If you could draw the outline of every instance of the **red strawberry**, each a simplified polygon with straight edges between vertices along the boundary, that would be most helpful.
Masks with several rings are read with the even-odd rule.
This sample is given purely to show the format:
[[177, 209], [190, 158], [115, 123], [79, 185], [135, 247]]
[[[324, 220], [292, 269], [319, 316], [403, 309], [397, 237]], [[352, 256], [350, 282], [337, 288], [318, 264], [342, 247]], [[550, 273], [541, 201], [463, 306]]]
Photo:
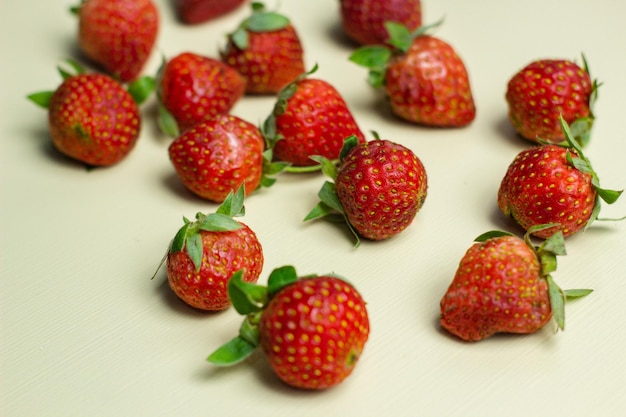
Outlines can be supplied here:
[[388, 20], [402, 24], [412, 31], [417, 29], [422, 24], [422, 9], [420, 0], [340, 0], [340, 12], [343, 30], [351, 39], [362, 45], [373, 44], [382, 44], [388, 41], [388, 33], [384, 25]]
[[260, 345], [270, 365], [280, 380], [296, 388], [319, 390], [337, 385], [352, 373], [361, 355], [369, 335], [369, 320], [365, 302], [356, 289], [344, 280], [332, 275], [298, 277], [294, 268], [289, 265], [273, 270], [269, 278], [267, 287], [242, 282], [240, 273], [233, 276], [229, 283], [229, 294], [237, 311], [246, 317], [238, 335], [210, 355], [208, 359], [213, 364], [224, 366], [235, 364], [246, 358]]
[[246, 0], [175, 0], [175, 7], [178, 17], [183, 23], [190, 24], [197, 24], [206, 22], [217, 18], [227, 14], [239, 8]]
[[318, 159], [322, 164], [325, 174], [334, 179], [334, 183], [326, 181], [319, 193], [321, 202], [306, 216], [305, 221], [328, 216], [342, 215], [359, 244], [359, 235], [371, 240], [382, 240], [390, 238], [398, 234], [411, 224], [424, 202], [427, 194], [427, 174], [421, 161], [411, 150], [400, 144], [380, 139], [358, 144], [355, 137], [349, 137], [342, 150], [340, 162], [337, 168], [329, 161], [322, 158]]
[[350, 58], [354, 63], [370, 68], [369, 82], [375, 87], [383, 88], [393, 113], [403, 119], [416, 124], [439, 127], [461, 127], [469, 124], [474, 120], [476, 111], [466, 67], [451, 45], [438, 38], [423, 34], [430, 26], [424, 26], [411, 34], [406, 27], [388, 21], [386, 26], [391, 35], [390, 42], [394, 47], [393, 49], [382, 46], [365, 46], [354, 52]]
[[269, 148], [273, 150], [273, 156], [277, 159], [301, 167], [318, 165], [310, 156], [323, 156], [329, 159], [337, 159], [343, 144], [344, 139], [349, 136], [355, 135], [360, 142], [364, 142], [365, 138], [343, 98], [335, 87], [322, 79], [306, 78], [318, 69], [315, 65], [312, 70], [299, 76], [295, 81], [284, 88], [279, 94], [272, 113], [266, 120], [263, 127], [263, 132]]
[[589, 140], [590, 132], [594, 119], [592, 104], [596, 97], [599, 84], [591, 79], [586, 62], [583, 55], [584, 67], [579, 67], [575, 62], [559, 59], [546, 59], [533, 61], [514, 75], [507, 84], [506, 98], [509, 108], [509, 119], [516, 131], [524, 138], [533, 142], [559, 143], [565, 139], [559, 120], [561, 115], [571, 126], [577, 140], [584, 146]]
[[530, 242], [528, 233], [523, 239], [504, 232], [494, 231], [479, 236], [476, 241], [467, 251], [461, 260], [453, 280], [440, 303], [441, 312], [440, 325], [447, 331], [466, 341], [478, 341], [499, 333], [529, 334], [537, 331], [544, 327], [553, 316], [560, 330], [564, 328], [564, 304], [566, 299], [588, 295], [592, 290], [561, 290], [550, 275], [556, 268], [556, 255], [566, 255], [562, 235], [557, 233], [537, 247]]
[[[134, 97], [119, 82], [104, 74], [86, 73], [76, 64], [69, 62], [77, 73], [73, 74], [60, 69], [64, 82], [54, 91], [48, 91], [29, 95], [28, 98], [40, 106], [48, 109], [49, 130], [53, 144], [62, 154], [91, 166], [108, 166], [118, 163], [130, 153], [139, 137], [141, 126], [141, 117], [138, 104], [149, 95], [149, 90], [137, 91], [141, 94]], [[142, 86], [142, 79], [130, 87]]]
[[192, 307], [209, 311], [217, 311], [226, 309], [231, 305], [227, 290], [227, 284], [231, 275], [241, 270], [245, 282], [256, 282], [262, 270], [264, 261], [262, 247], [256, 235], [247, 225], [233, 219], [234, 216], [242, 215], [244, 211], [243, 202], [243, 189], [239, 189], [236, 193], [231, 193], [215, 213], [205, 214], [197, 213], [195, 222], [184, 219], [185, 223], [173, 239], [159, 268], [166, 260], [168, 281], [171, 288], [178, 297]]
[[220, 114], [228, 113], [245, 92], [245, 80], [233, 69], [216, 59], [185, 51], [166, 62], [159, 72], [157, 79], [157, 86], [161, 109], [161, 117], [159, 121], [162, 129], [171, 136], [178, 136], [179, 132], [183, 132], [200, 123]]
[[243, 21], [234, 33], [228, 34], [228, 42], [225, 50], [221, 52], [222, 61], [235, 69], [247, 80], [246, 92], [252, 94], [275, 94], [305, 71], [303, 57], [303, 49], [298, 34], [288, 18], [275, 12], [267, 11], [261, 3], [254, 2], [252, 15]]
[[558, 225], [535, 233], [536, 236], [545, 238], [559, 230], [566, 236], [576, 233], [596, 220], [600, 209], [600, 198], [610, 205], [616, 201], [622, 192], [599, 188], [599, 181], [591, 166], [590, 161], [585, 157], [579, 144], [575, 141], [567, 123], [561, 118], [562, 127], [567, 142], [571, 148], [552, 144], [543, 145], [526, 150], [518, 154], [508, 168], [498, 190], [498, 206], [505, 215], [511, 217], [526, 230], [535, 225], [550, 223]]
[[263, 161], [264, 141], [258, 128], [246, 121], [232, 115], [219, 115], [212, 119], [195, 126], [174, 140], [169, 147], [169, 153], [170, 159], [179, 177], [185, 186], [194, 193], [203, 198], [216, 202], [222, 202], [232, 189], [245, 185], [246, 196], [255, 190], [260, 184], [263, 172]]
[[89, 58], [103, 66], [106, 71], [123, 82], [132, 81], [138, 77], [150, 56], [156, 41], [159, 30], [159, 17], [158, 10], [151, 0], [83, 0], [79, 6], [72, 9], [79, 17], [79, 32], [78, 37], [80, 47]]

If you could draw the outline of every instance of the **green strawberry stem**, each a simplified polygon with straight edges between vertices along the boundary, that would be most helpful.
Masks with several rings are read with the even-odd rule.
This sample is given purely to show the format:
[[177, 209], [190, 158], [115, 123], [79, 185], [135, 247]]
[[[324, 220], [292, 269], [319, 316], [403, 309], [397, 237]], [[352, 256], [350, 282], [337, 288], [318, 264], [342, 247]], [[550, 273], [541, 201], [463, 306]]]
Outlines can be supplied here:
[[230, 279], [228, 283], [228, 293], [233, 306], [238, 313], [245, 316], [242, 324], [239, 329], [238, 335], [221, 346], [208, 356], [207, 361], [218, 366], [230, 366], [241, 362], [251, 355], [259, 344], [259, 334], [258, 325], [262, 312], [274, 295], [283, 288], [293, 283], [299, 279], [294, 266], [287, 265], [275, 269], [270, 273], [267, 286], [243, 282], [243, 271], [237, 271]]
[[[63, 80], [65, 80], [73, 76], [80, 74], [85, 73], [85, 68], [75, 61], [71, 59], [66, 59], [57, 66], [57, 69]], [[45, 91], [33, 93], [27, 96], [28, 99], [37, 105], [43, 108], [48, 109], [50, 104], [50, 101], [55, 91]], [[62, 64], [66, 64], [69, 68], [65, 69]]]
[[600, 182], [596, 173], [592, 168], [590, 160], [584, 155], [581, 144], [577, 141], [568, 124], [561, 114], [560, 119], [561, 127], [564, 133], [566, 141], [566, 146], [573, 148], [576, 152], [577, 156], [572, 155], [572, 153], [568, 151], [566, 155], [567, 161], [578, 170], [590, 174], [592, 179], [591, 182], [597, 194], [595, 200], [594, 208], [592, 214], [585, 227], [586, 228], [596, 220], [612, 220], [617, 221], [625, 219], [626, 216], [618, 219], [597, 219], [601, 208], [601, 200], [609, 204], [616, 202], [623, 192], [623, 190], [611, 190], [600, 187]]
[[183, 216], [184, 224], [176, 233], [152, 278], [153, 279], [167, 259], [169, 254], [185, 250], [193, 263], [197, 272], [202, 266], [203, 251], [201, 231], [220, 232], [226, 232], [240, 229], [243, 225], [232, 218], [245, 215], [245, 209], [244, 205], [245, 191], [243, 184], [236, 192], [230, 192], [222, 203], [217, 209], [215, 213], [204, 214], [199, 212], [196, 215], [196, 221], [191, 221]]
[[[334, 182], [325, 181], [318, 193], [319, 202], [305, 217], [302, 221], [308, 221], [323, 218], [328, 220], [345, 224], [355, 240], [355, 249], [362, 243], [358, 234], [347, 218], [345, 211], [337, 195], [334, 180], [336, 179], [337, 173], [336, 163], [322, 156], [313, 156], [312, 159], [316, 160], [319, 164], [323, 173]], [[358, 145], [358, 139], [354, 134], [345, 139], [340, 153], [340, 157], [338, 163], [342, 163], [349, 151], [354, 147]]]
[[349, 56], [349, 60], [360, 66], [364, 67], [368, 69], [368, 83], [375, 88], [382, 87], [384, 83], [386, 69], [389, 62], [394, 55], [403, 54], [407, 52], [415, 39], [416, 38], [425, 34], [430, 30], [442, 24], [444, 19], [443, 17], [438, 21], [431, 24], [421, 26], [412, 32], [404, 25], [396, 22], [390, 21], [385, 22], [384, 25], [389, 35], [388, 43], [391, 47], [387, 45], [368, 45], [361, 47], [355, 51]]
[[279, 30], [284, 28], [290, 24], [290, 20], [285, 16], [276, 12], [271, 11], [267, 11], [265, 5], [260, 2], [251, 2], [252, 14], [248, 18], [243, 20], [236, 30], [230, 35], [230, 39], [239, 49], [244, 50], [248, 47], [248, 35], [247, 31], [256, 32], [266, 32]]

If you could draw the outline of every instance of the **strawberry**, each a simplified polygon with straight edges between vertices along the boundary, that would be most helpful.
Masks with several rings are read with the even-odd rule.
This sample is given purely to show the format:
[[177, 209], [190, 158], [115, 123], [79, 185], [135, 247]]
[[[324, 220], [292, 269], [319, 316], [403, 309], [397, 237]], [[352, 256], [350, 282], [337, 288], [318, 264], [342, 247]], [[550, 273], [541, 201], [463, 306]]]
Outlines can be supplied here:
[[[592, 290], [580, 289], [563, 291], [557, 285], [550, 274], [556, 270], [556, 256], [566, 254], [562, 233], [556, 233], [538, 246], [533, 245], [527, 233], [523, 239], [509, 233], [498, 231], [492, 231], [479, 236], [461, 259], [453, 280], [440, 302], [441, 315], [440, 324], [442, 328], [465, 341], [479, 341], [498, 333], [528, 334], [541, 330], [553, 317], [559, 329], [564, 329], [564, 305], [566, 300], [587, 295]], [[545, 226], [538, 226], [538, 230]]]
[[544, 59], [531, 62], [515, 74], [507, 84], [506, 99], [509, 109], [508, 117], [515, 130], [524, 138], [532, 142], [560, 143], [565, 139], [559, 120], [561, 115], [571, 127], [577, 140], [583, 146], [588, 143], [594, 119], [592, 106], [597, 97], [598, 82], [591, 79], [586, 61], [583, 55], [584, 67], [580, 67], [574, 62], [561, 59]]
[[163, 264], [167, 262], [167, 275], [169, 284], [174, 293], [187, 304], [195, 308], [208, 311], [219, 311], [228, 308], [231, 304], [227, 291], [227, 284], [232, 274], [239, 270], [245, 282], [256, 282], [262, 270], [264, 261], [262, 246], [254, 232], [244, 223], [237, 221], [232, 217], [243, 215], [245, 210], [243, 204], [244, 197], [243, 188], [239, 188], [236, 193], [231, 192], [215, 212], [209, 214], [197, 213], [195, 222], [184, 218], [184, 224], [176, 234], [169, 247], [154, 276]]
[[179, 19], [186, 24], [200, 24], [218, 18], [238, 9], [246, 0], [175, 0], [174, 6]]
[[250, 94], [275, 94], [305, 71], [304, 65], [302, 44], [294, 27], [288, 18], [275, 12], [267, 11], [262, 3], [253, 2], [252, 6], [253, 10], [251, 16], [245, 19], [234, 32], [228, 35], [228, 41], [224, 50], [220, 52], [222, 60], [241, 74], [246, 80], [246, 92]]
[[590, 163], [583, 153], [580, 144], [573, 138], [573, 134], [563, 117], [560, 121], [568, 146], [549, 144], [542, 145], [520, 152], [509, 166], [501, 182], [498, 194], [498, 205], [503, 214], [512, 218], [526, 230], [536, 225], [548, 223], [557, 224], [554, 227], [537, 231], [536, 236], [545, 238], [559, 230], [567, 237], [586, 227], [596, 220], [601, 208], [601, 199], [610, 205], [617, 200], [622, 192], [600, 188], [599, 180]]
[[151, 0], [82, 0], [80, 5], [71, 9], [79, 18], [79, 26], [78, 39], [80, 48], [88, 57], [101, 66], [111, 75], [123, 82], [133, 81], [137, 79], [150, 56], [155, 44], [159, 30], [159, 15], [157, 7]]
[[461, 127], [469, 124], [474, 120], [476, 111], [466, 67], [451, 45], [436, 37], [424, 34], [433, 25], [423, 26], [412, 33], [401, 24], [387, 22], [385, 25], [391, 36], [389, 42], [394, 47], [380, 46], [365, 46], [360, 48], [350, 56], [350, 60], [359, 65], [369, 68], [369, 82], [373, 87], [382, 88], [388, 100], [392, 113], [404, 120], [417, 124], [438, 127]]
[[359, 236], [372, 240], [382, 240], [390, 238], [405, 230], [412, 222], [424, 203], [427, 193], [427, 174], [421, 161], [411, 150], [400, 144], [387, 140], [379, 139], [359, 144], [355, 136], [346, 139], [338, 167], [325, 158], [316, 158], [323, 166], [323, 172], [335, 182], [326, 181], [318, 194], [321, 202], [305, 217], [305, 221], [330, 216], [331, 218], [342, 217], [355, 237], [357, 246], [360, 242]]
[[234, 308], [245, 317], [238, 335], [212, 353], [208, 358], [209, 362], [221, 366], [228, 366], [241, 362], [260, 346], [268, 362], [278, 378], [288, 385], [302, 389], [320, 390], [336, 386], [352, 373], [361, 355], [369, 335], [369, 320], [365, 302], [357, 290], [345, 280], [334, 275], [309, 276], [299, 278], [293, 266], [284, 266], [273, 270], [268, 279], [267, 287], [243, 282], [241, 272], [235, 274], [229, 282], [228, 289]]
[[199, 123], [207, 120], [217, 115], [229, 113], [232, 108], [243, 95], [245, 90], [245, 81], [239, 73], [235, 70], [216, 59], [189, 52], [183, 52], [163, 64], [157, 77], [157, 91], [160, 103], [160, 112], [159, 123], [162, 129], [166, 134], [175, 137]]
[[212, 119], [195, 126], [174, 140], [169, 147], [170, 159], [180, 179], [189, 190], [201, 197], [216, 202], [222, 202], [232, 189], [237, 189], [244, 184], [246, 196], [260, 185], [263, 173], [264, 159], [263, 161], [264, 141], [258, 128], [250, 123], [233, 115], [219, 115]]
[[308, 167], [318, 165], [310, 156], [323, 156], [329, 159], [338, 159], [345, 137], [355, 135], [361, 143], [365, 139], [344, 99], [335, 87], [322, 79], [307, 77], [318, 69], [316, 64], [309, 72], [301, 74], [295, 81], [285, 87], [279, 94], [273, 110], [263, 124], [263, 133], [268, 147], [273, 153], [274, 158], [291, 164], [297, 167]]
[[36, 104], [48, 110], [48, 122], [51, 139], [56, 149], [66, 156], [90, 166], [108, 166], [116, 164], [126, 157], [134, 147], [139, 137], [141, 126], [141, 117], [139, 105], [150, 93], [151, 85], [141, 78], [129, 86], [129, 92], [116, 80], [104, 74], [88, 73], [76, 63], [70, 61], [73, 72], [58, 68], [64, 82], [54, 91], [46, 91], [32, 94], [27, 97]]
[[361, 45], [382, 44], [388, 41], [388, 33], [384, 25], [388, 20], [402, 24], [412, 31], [417, 29], [422, 23], [422, 9], [420, 0], [340, 0], [340, 8], [341, 24], [344, 31], [351, 39]]

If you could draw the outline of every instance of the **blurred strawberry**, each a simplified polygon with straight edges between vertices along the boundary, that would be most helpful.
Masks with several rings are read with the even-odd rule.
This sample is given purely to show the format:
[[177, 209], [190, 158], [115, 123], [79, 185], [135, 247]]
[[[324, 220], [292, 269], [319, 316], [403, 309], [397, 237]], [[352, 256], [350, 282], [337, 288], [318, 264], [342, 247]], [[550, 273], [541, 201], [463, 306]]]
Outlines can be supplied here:
[[206, 22], [215, 19], [233, 11], [243, 4], [247, 0], [175, 0], [175, 7], [178, 17], [183, 23], [190, 24], [197, 24]]
[[222, 60], [227, 64], [237, 70], [246, 80], [246, 92], [253, 94], [275, 94], [305, 71], [303, 57], [303, 49], [298, 34], [288, 18], [278, 13], [266, 10], [263, 4], [256, 2], [252, 4], [253, 11], [250, 17], [246, 18], [234, 32], [228, 35], [228, 42], [225, 49], [221, 53]]
[[158, 10], [152, 0], [83, 0], [80, 5], [71, 9], [79, 18], [79, 30], [78, 37], [80, 47], [88, 57], [101, 66], [111, 75], [123, 82], [133, 81], [138, 77], [149, 58], [155, 44], [159, 29], [159, 17]]
[[362, 45], [381, 44], [388, 42], [389, 35], [383, 23], [390, 21], [402, 24], [412, 31], [417, 29], [422, 24], [422, 9], [420, 0], [340, 0], [340, 13], [344, 32], [353, 40]]
[[159, 123], [163, 131], [174, 138], [194, 126], [215, 116], [228, 113], [239, 99], [243, 96], [245, 88], [245, 81], [237, 71], [216, 59], [189, 52], [183, 52], [163, 64], [157, 77], [157, 91], [160, 104], [160, 110]]

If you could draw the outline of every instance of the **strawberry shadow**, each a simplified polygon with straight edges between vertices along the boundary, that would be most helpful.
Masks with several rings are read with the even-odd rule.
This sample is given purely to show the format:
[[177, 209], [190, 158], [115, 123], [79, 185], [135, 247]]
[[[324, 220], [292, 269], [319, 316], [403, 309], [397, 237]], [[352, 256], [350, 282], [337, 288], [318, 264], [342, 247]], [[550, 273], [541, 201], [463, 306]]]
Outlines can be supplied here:
[[530, 141], [524, 138], [516, 132], [511, 123], [507, 115], [504, 115], [496, 121], [494, 125], [494, 129], [497, 135], [502, 138], [506, 140], [513, 145], [518, 146], [524, 148], [524, 149], [537, 144]]

